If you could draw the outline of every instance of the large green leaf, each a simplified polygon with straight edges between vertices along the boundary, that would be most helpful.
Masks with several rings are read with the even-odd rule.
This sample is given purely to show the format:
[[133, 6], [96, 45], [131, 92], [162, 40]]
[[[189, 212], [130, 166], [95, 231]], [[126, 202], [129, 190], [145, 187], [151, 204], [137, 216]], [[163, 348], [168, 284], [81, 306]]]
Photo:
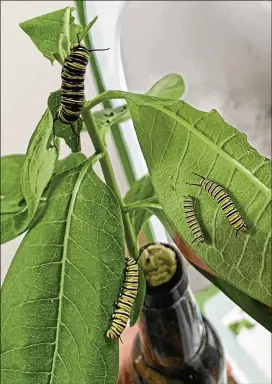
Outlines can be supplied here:
[[[140, 144], [147, 164], [156, 194], [172, 226], [204, 262], [221, 277], [252, 297], [264, 303], [271, 305], [271, 202], [271, 162], [257, 153], [247, 142], [246, 136], [227, 124], [215, 110], [208, 113], [198, 111], [182, 101], [173, 102], [172, 105], [159, 103], [153, 104], [153, 99], [148, 103], [148, 96], [143, 96], [142, 102], [139, 95], [132, 98], [129, 93], [127, 100]], [[189, 186], [185, 183], [199, 183], [199, 178], [191, 173], [193, 172], [208, 177], [227, 189], [239, 209], [249, 228], [248, 233], [239, 233], [237, 237], [213, 198], [196, 186]], [[201, 220], [207, 241], [203, 244], [192, 243], [192, 235], [186, 224], [183, 209], [183, 196], [189, 194], [196, 197], [200, 206]]]
[[[24, 197], [27, 205], [29, 222], [33, 218], [39, 204], [42, 195], [52, 176], [55, 164], [58, 157], [58, 152], [54, 146], [52, 148], [48, 148], [48, 142], [51, 136], [52, 128], [52, 116], [47, 108], [31, 138], [27, 151], [21, 174], [21, 184]], [[20, 232], [21, 228], [18, 228], [18, 233]]]
[[[26, 203], [21, 192], [16, 195], [13, 195], [13, 200], [9, 199], [2, 209], [2, 203], [6, 199], [2, 200], [1, 205], [1, 244], [3, 244], [10, 241], [18, 236], [18, 227], [23, 227], [22, 233], [28, 229], [30, 225]], [[73, 153], [63, 159], [56, 162], [53, 174], [57, 174], [72, 168], [86, 160], [86, 156], [82, 153]], [[44, 190], [35, 215], [31, 223], [31, 225], [43, 214], [49, 189], [49, 184]], [[5, 162], [4, 173], [11, 171], [8, 166], [9, 162]], [[17, 169], [13, 171], [18, 175], [17, 182], [20, 186], [20, 176]], [[16, 190], [17, 186], [12, 182], [13, 178], [13, 172], [10, 177], [11, 184]], [[6, 192], [9, 187], [8, 182], [4, 189]], [[9, 157], [12, 159], [13, 154]]]
[[20, 154], [16, 155], [10, 155], [1, 157], [1, 213], [16, 213], [20, 212], [23, 208], [18, 204], [23, 200], [23, 195], [20, 182], [20, 177], [25, 158], [25, 156]]
[[91, 383], [95, 384], [116, 382], [118, 373], [118, 343], [105, 339], [105, 333], [110, 325], [110, 319], [122, 280], [122, 273], [124, 266], [124, 232], [120, 208], [116, 198], [111, 191], [98, 177], [90, 167], [94, 158], [69, 170], [57, 175], [51, 185], [49, 202], [43, 218], [27, 233], [14, 258], [3, 285], [1, 302], [2, 306], [2, 351], [1, 362], [3, 384], [43, 384]]

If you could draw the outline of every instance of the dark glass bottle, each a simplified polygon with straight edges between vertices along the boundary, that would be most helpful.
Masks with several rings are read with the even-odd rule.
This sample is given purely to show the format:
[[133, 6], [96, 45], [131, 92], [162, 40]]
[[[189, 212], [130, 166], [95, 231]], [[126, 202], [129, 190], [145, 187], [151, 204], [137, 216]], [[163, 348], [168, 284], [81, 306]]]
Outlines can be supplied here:
[[225, 362], [223, 348], [216, 332], [208, 320], [201, 316], [198, 306], [188, 285], [188, 279], [181, 255], [177, 249], [168, 244], [160, 244], [170, 248], [176, 253], [177, 267], [175, 274], [167, 283], [155, 288], [147, 287], [147, 291], [143, 309], [139, 321], [139, 332], [135, 342], [133, 354], [133, 371], [132, 375], [134, 384], [227, 384]]

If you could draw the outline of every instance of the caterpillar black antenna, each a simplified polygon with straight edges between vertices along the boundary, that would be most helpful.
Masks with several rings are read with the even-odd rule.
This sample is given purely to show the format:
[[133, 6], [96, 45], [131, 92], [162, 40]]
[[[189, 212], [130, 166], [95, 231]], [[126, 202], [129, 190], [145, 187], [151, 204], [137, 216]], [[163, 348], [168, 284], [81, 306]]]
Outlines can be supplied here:
[[202, 179], [206, 179], [204, 177], [194, 172], [191, 173], [195, 175], [196, 175], [202, 178]]
[[110, 49], [111, 48], [108, 48], [104, 49], [92, 49], [88, 50], [89, 52], [102, 51], [106, 51]]

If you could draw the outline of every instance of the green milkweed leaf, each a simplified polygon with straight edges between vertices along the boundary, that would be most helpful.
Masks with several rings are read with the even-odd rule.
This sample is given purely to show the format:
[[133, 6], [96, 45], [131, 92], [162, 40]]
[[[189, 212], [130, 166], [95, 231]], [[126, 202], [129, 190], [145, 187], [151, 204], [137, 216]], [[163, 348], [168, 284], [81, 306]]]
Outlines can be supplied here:
[[[134, 183], [125, 196], [124, 201], [127, 204], [132, 203], [137, 201], [141, 201], [145, 200], [149, 198], [155, 197], [155, 192], [149, 176], [150, 175], [145, 175]], [[153, 214], [151, 210], [147, 209], [139, 209], [129, 212], [131, 220], [136, 236], [140, 236], [139, 235], [144, 225], [147, 221]]]
[[22, 192], [18, 192], [20, 193], [14, 194], [6, 198], [2, 199], [1, 204], [1, 214], [12, 213], [17, 213], [21, 211], [24, 198], [23, 199]]
[[19, 204], [23, 199], [23, 195], [20, 180], [21, 171], [24, 163], [25, 157], [24, 155], [19, 154], [17, 155], [10, 155], [1, 157], [1, 213], [16, 213], [21, 212], [22, 208]]
[[[153, 104], [153, 99], [148, 103], [148, 96], [143, 96], [142, 102], [139, 95], [132, 98], [130, 94], [126, 97], [141, 148], [145, 158], [156, 194], [171, 225], [204, 262], [219, 276], [250, 296], [266, 304], [271, 305], [271, 211], [271, 161], [261, 156], [247, 143], [246, 136], [227, 124], [215, 110], [208, 113], [196, 110], [184, 102], [160, 103]], [[227, 189], [249, 228], [248, 233], [239, 233], [236, 238], [235, 232], [218, 206], [215, 200], [197, 186], [190, 186], [185, 183], [198, 183], [200, 178], [192, 174], [192, 172], [208, 177]], [[192, 243], [192, 235], [186, 224], [183, 209], [183, 196], [189, 194], [198, 198], [203, 226], [207, 241], [203, 244]]]
[[42, 53], [44, 56], [50, 60], [53, 65], [55, 58], [55, 55], [61, 55], [59, 44], [60, 35], [63, 34], [68, 37], [68, 42], [70, 45], [70, 31], [69, 26], [73, 23], [73, 19], [71, 15], [73, 8], [67, 7], [26, 21], [19, 24], [22, 29], [31, 39], [36, 46]]
[[48, 109], [47, 109], [37, 126], [30, 140], [21, 174], [21, 184], [24, 197], [27, 205], [28, 210], [29, 222], [33, 218], [39, 204], [42, 195], [52, 176], [53, 172], [58, 156], [58, 152], [55, 147], [49, 148], [48, 150], [48, 142], [51, 136], [52, 128], [52, 118]]
[[[27, 207], [23, 205], [20, 212], [14, 213], [1, 213], [0, 217], [1, 223], [1, 244], [4, 244], [14, 239], [27, 230], [29, 222], [28, 218], [28, 214]], [[18, 228], [21, 228], [20, 232], [18, 232]]]
[[[22, 233], [26, 231], [30, 226], [27, 207], [22, 192], [13, 196], [14, 200], [10, 199], [5, 204], [5, 198], [1, 202], [1, 214], [0, 218], [1, 222], [1, 245], [9, 241], [10, 241], [18, 236], [17, 228], [22, 227], [24, 228]], [[64, 171], [72, 168], [86, 160], [86, 156], [82, 153], [74, 153], [61, 160], [57, 161], [54, 169], [53, 176]], [[43, 214], [50, 185], [48, 184], [44, 191], [33, 220], [31, 220], [34, 222]], [[10, 162], [4, 161], [6, 167], [3, 166], [3, 175], [12, 170], [9, 166]], [[11, 189], [13, 182], [13, 174], [11, 174], [11, 185], [6, 184], [4, 191], [7, 191], [7, 188]], [[19, 170], [13, 170], [18, 177], [17, 182], [20, 186], [20, 175], [17, 171]], [[22, 160], [24, 160], [25, 156], [20, 154]], [[12, 159], [13, 154], [9, 157]], [[15, 191], [17, 187], [14, 185]], [[32, 221], [31, 225], [33, 225]]]
[[56, 176], [52, 181], [47, 208], [42, 218], [26, 235], [15, 256], [2, 288], [2, 336], [2, 354], [1, 358], [2, 378], [4, 383], [36, 384], [73, 383], [116, 383], [118, 374], [118, 343], [105, 339], [105, 333], [110, 325], [111, 312], [122, 281], [122, 272], [124, 265], [124, 231], [119, 204], [114, 194], [98, 177], [90, 167], [96, 158], [91, 159]]
[[137, 321], [142, 309], [144, 303], [146, 291], [146, 282], [143, 271], [142, 271], [140, 267], [139, 268], [139, 281], [137, 295], [134, 303], [132, 309], [130, 320], [130, 326], [133, 326]]
[[70, 49], [72, 45], [77, 44], [78, 40], [77, 35], [79, 32], [79, 39], [82, 40], [86, 35], [97, 19], [97, 17], [93, 19], [90, 23], [83, 28], [79, 25], [74, 23], [74, 18], [71, 13], [76, 9], [72, 7], [67, 7], [62, 9], [19, 23], [24, 32], [28, 35], [36, 46], [42, 53], [53, 64], [54, 60], [58, 60], [62, 66], [65, 58], [70, 54]]
[[[47, 149], [48, 141], [51, 135], [52, 123], [50, 114], [48, 108], [37, 126], [31, 138], [24, 160], [24, 164], [20, 166], [21, 170], [16, 173], [18, 177], [16, 190], [22, 189], [22, 197], [20, 197], [20, 191], [15, 197], [18, 201], [18, 209], [12, 210], [12, 205], [11, 203], [9, 212], [1, 214], [1, 245], [15, 238], [27, 230], [36, 213], [39, 206], [41, 197], [51, 178], [58, 155], [56, 148]], [[16, 200], [13, 204], [16, 208]], [[20, 187], [18, 185], [21, 180]]]
[[[272, 331], [272, 314], [267, 310], [263, 304], [255, 300], [227, 282], [217, 276], [217, 277], [206, 272], [192, 264], [195, 268], [223, 292], [253, 318], [270, 331]], [[140, 200], [144, 200], [151, 197], [155, 197], [155, 192], [148, 174], [137, 181], [135, 183], [128, 192], [125, 197], [125, 201], [127, 204]], [[139, 210], [130, 212], [131, 219], [135, 229], [138, 234], [145, 221], [153, 214], [156, 215], [170, 235], [174, 238], [173, 226], [171, 226], [162, 210], [149, 209], [147, 210]]]
[[81, 152], [80, 139], [80, 131], [82, 130], [83, 122], [80, 116], [72, 125], [68, 124], [63, 124], [57, 119], [57, 115], [60, 104], [61, 98], [61, 90], [59, 90], [51, 93], [48, 99], [48, 107], [50, 111], [52, 118], [52, 130], [54, 127], [54, 134], [58, 137], [63, 138], [73, 153], [74, 152]]
[[[125, 196], [124, 201], [127, 204], [138, 202], [144, 203], [145, 202], [152, 198], [152, 202], [157, 202], [157, 198], [149, 175], [145, 175], [134, 183]], [[134, 210], [129, 213], [131, 220], [136, 236], [139, 235], [144, 225], [151, 216], [155, 215], [161, 222], [170, 235], [173, 237], [174, 233], [163, 211], [163, 210], [152, 207], [147, 208]]]
[[79, 152], [80, 153], [73, 153], [64, 158], [64, 159], [57, 161], [56, 165], [54, 169], [54, 174], [58, 174], [70, 169], [82, 163], [87, 159], [85, 155], [84, 154]]
[[[96, 16], [93, 20], [83, 27], [83, 29], [79, 24], [78, 28], [80, 32], [77, 31], [76, 28], [73, 29], [71, 33], [71, 40], [72, 44], [74, 44], [78, 43], [78, 37], [79, 37], [79, 41], [81, 42], [88, 33], [97, 20], [98, 18], [98, 16]], [[76, 34], [79, 33], [79, 36]], [[75, 23], [74, 25], [76, 25]]]
[[173, 73], [168, 75], [167, 75], [158, 81], [147, 93], [147, 95], [153, 96], [161, 98], [165, 98], [169, 100], [179, 100], [183, 95], [185, 91], [185, 83], [183, 77], [177, 74]]

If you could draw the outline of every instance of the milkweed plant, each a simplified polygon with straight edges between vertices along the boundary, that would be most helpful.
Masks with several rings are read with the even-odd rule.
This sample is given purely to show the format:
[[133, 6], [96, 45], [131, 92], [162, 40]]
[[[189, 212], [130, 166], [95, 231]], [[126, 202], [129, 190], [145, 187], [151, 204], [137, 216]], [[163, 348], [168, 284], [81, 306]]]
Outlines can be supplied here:
[[[115, 304], [123, 282], [123, 274], [127, 256], [136, 266], [139, 254], [139, 234], [150, 217], [155, 214], [170, 234], [177, 234], [213, 272], [208, 278], [251, 316], [271, 331], [271, 248], [271, 161], [261, 155], [248, 144], [246, 136], [227, 123], [217, 111], [200, 111], [181, 100], [186, 85], [179, 74], [170, 74], [157, 82], [145, 95], [118, 90], [105, 90], [90, 100], [84, 98], [85, 70], [96, 54], [91, 51], [89, 33], [97, 18], [88, 23], [76, 24], [73, 15], [75, 8], [66, 8], [22, 22], [20, 26], [48, 62], [60, 67], [60, 87], [49, 94], [47, 104], [38, 124], [33, 130], [26, 153], [1, 157], [1, 245], [24, 234], [2, 286], [1, 315], [1, 376], [3, 384], [116, 383], [118, 378], [118, 337], [106, 338]], [[148, 174], [133, 183], [124, 197], [121, 193], [108, 151], [108, 133], [115, 133], [116, 124], [131, 119], [148, 169]], [[228, 212], [200, 186], [198, 177], [193, 172], [223, 187], [246, 226], [246, 231], [235, 231], [226, 216]], [[205, 241], [195, 241], [186, 219], [183, 204], [185, 196], [190, 196], [196, 201], [195, 214], [199, 218]], [[130, 326], [136, 323], [143, 304], [145, 293], [145, 278], [139, 265], [136, 297], [129, 311]], [[88, 136], [94, 147], [94, 153], [88, 158], [81, 150], [81, 138]], [[123, 99], [123, 105], [116, 108], [93, 109], [100, 105], [110, 105], [111, 99]], [[71, 149], [71, 154], [61, 160], [59, 153], [61, 139]], [[104, 178], [99, 177], [95, 167], [99, 162]]]

